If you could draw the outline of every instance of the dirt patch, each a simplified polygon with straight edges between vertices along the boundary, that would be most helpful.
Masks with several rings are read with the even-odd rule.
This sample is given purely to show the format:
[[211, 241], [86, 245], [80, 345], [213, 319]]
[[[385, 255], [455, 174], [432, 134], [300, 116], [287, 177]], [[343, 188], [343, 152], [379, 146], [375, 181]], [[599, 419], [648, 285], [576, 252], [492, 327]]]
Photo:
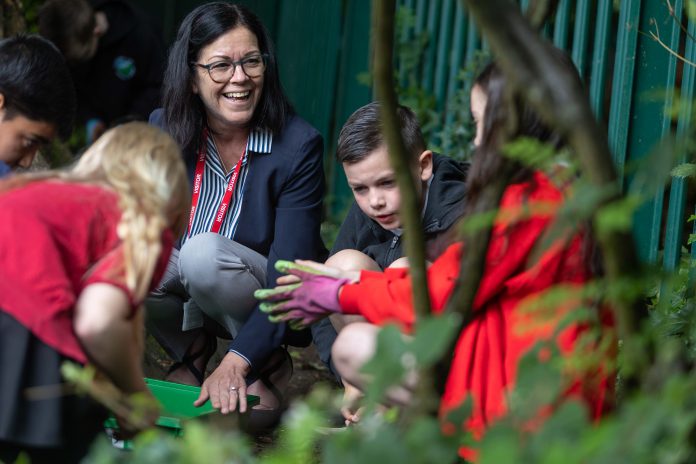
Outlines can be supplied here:
[[[293, 361], [293, 374], [286, 393], [289, 404], [296, 399], [305, 397], [317, 384], [324, 383], [340, 389], [335, 379], [319, 358], [313, 345], [307, 348], [289, 347], [289, 352]], [[144, 368], [147, 377], [158, 379], [163, 379], [172, 362], [155, 341], [149, 336], [147, 343]], [[272, 446], [279, 430], [275, 430], [253, 436], [256, 451], [260, 453]], [[207, 374], [211, 373], [217, 366], [226, 353], [228, 341], [219, 339], [217, 352], [213, 356], [207, 367]], [[231, 428], [238, 427], [237, 418], [228, 416], [216, 415], [220, 417], [210, 417], [207, 422], [216, 427]]]
[[[318, 356], [314, 345], [306, 348], [289, 347], [288, 351], [292, 357], [294, 370], [287, 393], [289, 401], [307, 394], [317, 383], [324, 382], [338, 386], [333, 376], [321, 361]], [[172, 362], [155, 341], [149, 336], [147, 343], [144, 368], [146, 376], [155, 379], [163, 379]], [[211, 373], [217, 366], [225, 355], [229, 341], [218, 339], [218, 349], [209, 362], [207, 368], [207, 374]]]

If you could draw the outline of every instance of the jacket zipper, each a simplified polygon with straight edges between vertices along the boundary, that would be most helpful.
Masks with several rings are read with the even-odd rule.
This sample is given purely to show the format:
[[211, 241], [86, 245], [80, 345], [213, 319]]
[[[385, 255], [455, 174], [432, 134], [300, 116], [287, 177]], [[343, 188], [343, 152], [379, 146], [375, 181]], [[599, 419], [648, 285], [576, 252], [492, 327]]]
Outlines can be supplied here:
[[387, 261], [391, 264], [395, 259], [392, 259], [392, 256], [400, 238], [401, 237], [397, 235], [395, 236], [394, 236], [391, 242], [389, 250], [387, 257]]

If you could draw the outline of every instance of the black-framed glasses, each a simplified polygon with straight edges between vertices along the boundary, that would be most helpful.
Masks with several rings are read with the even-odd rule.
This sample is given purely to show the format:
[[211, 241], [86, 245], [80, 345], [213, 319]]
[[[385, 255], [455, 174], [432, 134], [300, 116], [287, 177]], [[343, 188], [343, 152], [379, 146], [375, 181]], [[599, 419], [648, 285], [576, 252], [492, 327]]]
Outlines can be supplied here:
[[211, 79], [217, 83], [221, 83], [228, 82], [234, 74], [238, 65], [241, 66], [243, 72], [250, 78], [255, 78], [261, 76], [265, 70], [268, 57], [268, 54], [254, 54], [236, 61], [226, 60], [222, 60], [207, 64], [203, 64], [192, 62], [191, 65], [197, 66], [207, 70]]

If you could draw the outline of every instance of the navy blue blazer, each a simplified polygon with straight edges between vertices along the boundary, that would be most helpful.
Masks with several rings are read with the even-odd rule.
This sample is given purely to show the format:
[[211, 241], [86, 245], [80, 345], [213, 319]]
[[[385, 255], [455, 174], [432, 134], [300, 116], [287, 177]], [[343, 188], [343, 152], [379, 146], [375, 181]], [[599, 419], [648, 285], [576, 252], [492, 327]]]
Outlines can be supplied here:
[[[320, 237], [320, 225], [322, 220], [325, 185], [323, 165], [323, 139], [319, 132], [297, 115], [292, 115], [281, 133], [273, 135], [271, 154], [250, 153], [249, 160], [250, 165], [244, 188], [241, 212], [234, 240], [267, 257], [267, 285], [272, 288], [280, 274], [274, 268], [276, 260], [309, 259], [319, 261], [325, 261], [327, 251]], [[257, 306], [228, 349], [237, 352], [248, 359], [254, 368], [261, 368], [265, 360], [274, 348], [287, 343], [306, 347], [312, 341], [308, 330], [298, 332], [288, 329], [286, 324], [277, 324], [269, 322], [266, 314], [262, 313]], [[191, 151], [183, 153], [191, 184], [194, 177], [196, 154]], [[166, 130], [163, 111], [159, 108], [150, 115], [150, 123]]]

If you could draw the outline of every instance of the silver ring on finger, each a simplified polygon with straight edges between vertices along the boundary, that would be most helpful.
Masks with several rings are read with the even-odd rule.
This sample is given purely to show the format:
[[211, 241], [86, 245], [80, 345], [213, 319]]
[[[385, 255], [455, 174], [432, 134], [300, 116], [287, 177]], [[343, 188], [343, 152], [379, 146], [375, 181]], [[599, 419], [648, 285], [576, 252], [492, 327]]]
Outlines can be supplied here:
[[237, 393], [238, 389], [238, 387], [232, 386], [230, 387], [229, 388], [229, 392], [232, 393], [232, 392]]

